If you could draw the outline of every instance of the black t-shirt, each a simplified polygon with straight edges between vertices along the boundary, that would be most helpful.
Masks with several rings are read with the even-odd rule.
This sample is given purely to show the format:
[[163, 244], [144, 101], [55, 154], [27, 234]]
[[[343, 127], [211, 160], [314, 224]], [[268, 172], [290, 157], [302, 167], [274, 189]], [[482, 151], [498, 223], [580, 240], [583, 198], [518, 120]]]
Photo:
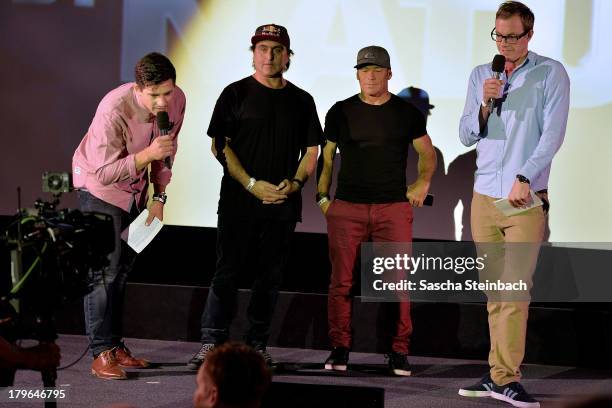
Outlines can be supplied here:
[[[211, 137], [220, 138], [227, 137], [231, 139], [228, 143], [247, 173], [256, 179], [278, 184], [284, 179], [292, 180], [299, 165], [299, 160], [307, 147], [320, 145], [322, 136], [322, 129], [318, 118], [314, 101], [311, 95], [289, 82], [281, 89], [268, 88], [250, 76], [226, 87], [218, 98], [207, 133]], [[294, 193], [282, 204], [265, 205], [229, 175], [225, 168], [221, 186], [218, 214], [228, 216], [295, 221], [301, 221], [301, 193]]]
[[327, 113], [325, 121], [325, 138], [338, 144], [341, 156], [341, 164], [335, 198], [358, 203], [382, 203], [406, 201], [406, 168], [409, 144], [415, 139], [427, 134], [424, 116], [413, 105], [394, 95], [383, 105], [371, 105], [362, 101], [357, 94], [345, 100], [338, 102]]

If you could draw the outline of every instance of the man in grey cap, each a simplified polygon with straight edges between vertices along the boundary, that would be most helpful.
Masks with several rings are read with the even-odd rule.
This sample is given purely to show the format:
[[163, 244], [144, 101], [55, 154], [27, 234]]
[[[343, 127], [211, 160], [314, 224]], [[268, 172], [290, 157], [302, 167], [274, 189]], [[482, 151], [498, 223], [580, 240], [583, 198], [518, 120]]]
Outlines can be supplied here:
[[[323, 152], [323, 165], [318, 183], [317, 202], [327, 220], [330, 261], [332, 268], [328, 299], [328, 314], [329, 334], [332, 351], [325, 363], [326, 370], [346, 371], [351, 343], [351, 294], [354, 266], [361, 242], [370, 240], [376, 242], [410, 242], [412, 238], [412, 207], [421, 207], [430, 187], [430, 181], [436, 166], [436, 155], [426, 129], [424, 116], [414, 106], [388, 91], [388, 82], [392, 75], [389, 55], [383, 47], [369, 46], [360, 50], [357, 57], [356, 75], [360, 85], [360, 93], [335, 104], [326, 115], [324, 134], [326, 142]], [[383, 304], [393, 309], [387, 316], [397, 316], [390, 334], [391, 344], [387, 358], [390, 372], [394, 375], [409, 376], [411, 371], [407, 358], [409, 350], [409, 339], [412, 329], [409, 300], [405, 299], [399, 302]], [[408, 148], [411, 143], [418, 154], [418, 177], [415, 183], [406, 186], [406, 168]], [[334, 157], [338, 147], [342, 158], [335, 199], [329, 197]]]

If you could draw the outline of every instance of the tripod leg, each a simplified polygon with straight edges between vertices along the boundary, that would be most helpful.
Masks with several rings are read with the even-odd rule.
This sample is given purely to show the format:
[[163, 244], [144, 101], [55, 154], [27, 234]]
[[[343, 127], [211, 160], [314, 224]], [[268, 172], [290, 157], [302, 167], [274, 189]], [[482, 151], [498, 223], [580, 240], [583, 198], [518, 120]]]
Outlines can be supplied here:
[[[44, 370], [41, 373], [43, 385], [46, 389], [54, 389], [56, 385], [57, 373], [56, 368]], [[57, 404], [55, 400], [50, 401], [45, 401], [44, 406], [46, 408], [56, 408]]]

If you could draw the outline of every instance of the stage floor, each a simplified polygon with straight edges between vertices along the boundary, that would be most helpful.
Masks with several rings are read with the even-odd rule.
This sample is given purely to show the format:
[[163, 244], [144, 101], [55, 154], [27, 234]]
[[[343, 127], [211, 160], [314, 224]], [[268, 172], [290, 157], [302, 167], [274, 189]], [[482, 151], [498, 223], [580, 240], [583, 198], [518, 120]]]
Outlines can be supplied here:
[[[325, 350], [292, 349], [271, 347], [269, 351], [281, 364], [274, 377], [275, 381], [317, 384], [381, 387], [385, 389], [385, 407], [502, 407], [510, 405], [488, 398], [467, 398], [459, 396], [457, 392], [460, 386], [473, 383], [487, 371], [486, 361], [446, 359], [425, 357], [410, 357], [414, 376], [402, 378], [391, 377], [386, 374], [383, 355], [364, 353], [351, 353], [348, 373], [335, 374], [324, 370], [322, 364], [329, 352]], [[129, 370], [127, 381], [103, 381], [90, 375], [91, 358], [89, 354], [73, 366], [59, 371], [57, 385], [66, 390], [67, 400], [58, 407], [107, 407], [113, 404], [125, 403], [138, 407], [191, 407], [193, 391], [195, 387], [195, 372], [188, 370], [184, 364], [199, 348], [199, 343], [130, 339], [125, 342], [135, 355], [147, 358], [156, 363], [155, 367], [143, 370]], [[538, 365], [525, 365], [523, 373], [525, 378], [523, 383], [528, 391], [542, 401], [542, 407], [562, 407], [564, 401], [574, 397], [598, 393], [612, 392], [612, 370], [600, 370]], [[84, 336], [62, 335], [57, 341], [62, 351], [62, 366], [72, 363], [85, 351], [88, 342]], [[30, 371], [18, 371], [13, 388], [27, 388], [40, 387], [41, 382], [38, 373]], [[39, 406], [43, 403], [29, 403], [11, 404], [1, 401], [0, 406], [16, 407]]]

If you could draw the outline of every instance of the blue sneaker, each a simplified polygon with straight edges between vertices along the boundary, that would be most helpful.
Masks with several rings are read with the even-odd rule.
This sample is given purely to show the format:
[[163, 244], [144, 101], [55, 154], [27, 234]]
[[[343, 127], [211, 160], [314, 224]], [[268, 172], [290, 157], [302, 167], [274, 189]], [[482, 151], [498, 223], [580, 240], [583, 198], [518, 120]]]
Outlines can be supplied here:
[[470, 386], [460, 388], [458, 392], [459, 395], [467, 397], [487, 397], [491, 396], [491, 392], [493, 389], [495, 384], [493, 382], [489, 373], [477, 383]]
[[527, 393], [520, 383], [516, 382], [512, 382], [503, 386], [499, 386], [495, 385], [491, 393], [491, 397], [498, 400], [504, 401], [516, 407], [525, 408], [539, 408], [541, 404]]

